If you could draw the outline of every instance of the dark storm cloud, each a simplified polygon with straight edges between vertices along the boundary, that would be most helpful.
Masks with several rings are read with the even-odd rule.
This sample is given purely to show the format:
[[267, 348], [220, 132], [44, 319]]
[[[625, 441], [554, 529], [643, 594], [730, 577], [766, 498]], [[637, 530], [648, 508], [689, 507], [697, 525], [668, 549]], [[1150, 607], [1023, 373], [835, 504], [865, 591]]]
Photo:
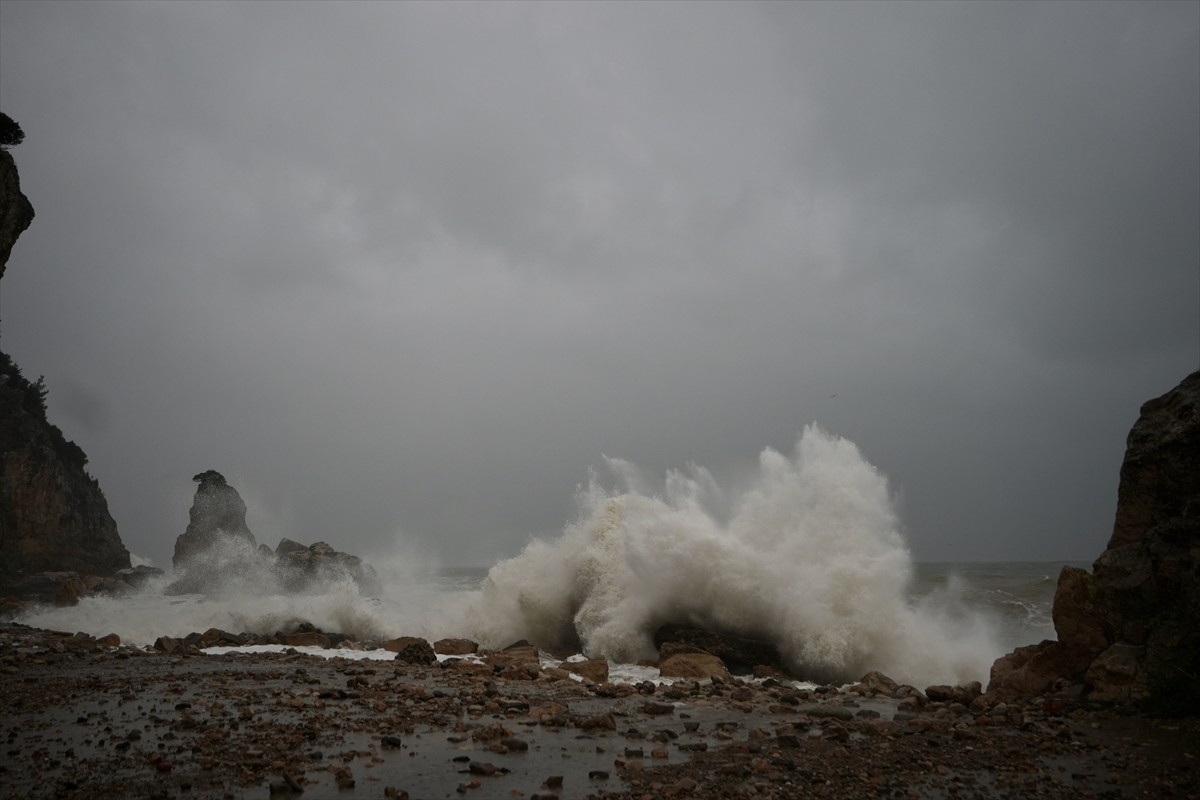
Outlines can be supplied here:
[[0, 102], [28, 134], [15, 156], [39, 217], [17, 246], [3, 287], [4, 345], [30, 374], [47, 374], [52, 412], [87, 451], [130, 549], [162, 561], [185, 523], [194, 472], [216, 467], [251, 499], [251, 527], [270, 543], [281, 534], [366, 550], [400, 533], [453, 563], [486, 563], [569, 519], [572, 489], [607, 452], [659, 470], [691, 460], [732, 470], [767, 445], [786, 450], [809, 420], [855, 440], [900, 490], [911, 543], [920, 558], [1091, 558], [1107, 537], [1124, 437], [1142, 401], [1175, 385], [1200, 359], [1200, 165], [1200, 5], [1183, 3], [677, 4], [22, 3], [0, 3]]

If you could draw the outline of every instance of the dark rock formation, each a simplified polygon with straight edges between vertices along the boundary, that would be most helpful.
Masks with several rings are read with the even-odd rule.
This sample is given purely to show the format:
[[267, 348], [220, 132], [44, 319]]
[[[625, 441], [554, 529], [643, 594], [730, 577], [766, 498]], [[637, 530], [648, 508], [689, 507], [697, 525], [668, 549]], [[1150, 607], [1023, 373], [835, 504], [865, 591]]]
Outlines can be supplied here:
[[737, 635], [677, 624], [668, 624], [660, 627], [654, 635], [654, 641], [659, 650], [660, 661], [664, 661], [675, 655], [683, 653], [706, 653], [718, 657], [733, 673], [748, 673], [758, 666], [767, 666], [783, 671], [783, 659], [773, 644]]
[[209, 470], [193, 477], [199, 483], [190, 512], [190, 522], [185, 532], [176, 539], [173, 561], [178, 578], [167, 591], [174, 594], [201, 592], [206, 593], [236, 588], [253, 591], [267, 589], [293, 592], [317, 590], [341, 580], [351, 579], [365, 592], [376, 593], [380, 585], [375, 571], [359, 557], [338, 551], [322, 541], [308, 547], [285, 537], [273, 553], [266, 545], [258, 545], [246, 522], [246, 505], [237, 490], [217, 471]]
[[[0, 595], [37, 598], [50, 591], [59, 602], [68, 602], [97, 576], [106, 577], [130, 566], [129, 554], [122, 543], [98, 483], [85, 470], [87, 456], [46, 418], [45, 389], [41, 381], [29, 382], [9, 356], [0, 351]], [[17, 238], [33, 220], [33, 209], [21, 191], [15, 165], [9, 152], [0, 150], [0, 277]], [[67, 588], [69, 581], [56, 573], [77, 573], [77, 580]], [[55, 573], [40, 578], [38, 573]]]
[[189, 523], [184, 533], [176, 539], [172, 562], [176, 570], [187, 569], [190, 562], [207, 553], [214, 545], [225, 544], [227, 540], [242, 540], [253, 548], [256, 542], [246, 523], [246, 505], [235, 488], [228, 485], [223, 475], [213, 469], [193, 476], [193, 480], [199, 483], [189, 514]]
[[1125, 703], [1143, 702], [1160, 710], [1200, 712], [1200, 372], [1195, 372], [1167, 394], [1145, 403], [1128, 437], [1126, 455], [1121, 469], [1116, 518], [1109, 544], [1089, 572], [1067, 566], [1060, 575], [1052, 614], [1058, 639], [1019, 649], [995, 662], [988, 691], [999, 695], [1026, 696], [1073, 684], [1089, 700]]
[[301, 590], [313, 585], [349, 578], [370, 594], [379, 591], [379, 581], [373, 568], [354, 555], [337, 551], [325, 542], [319, 542], [307, 547], [284, 537], [275, 551], [276, 568], [282, 580], [283, 588], [294, 591]]
[[21, 191], [18, 172], [11, 154], [4, 150], [0, 150], [0, 278], [3, 277], [13, 246], [18, 238], [30, 225], [34, 218], [34, 210], [29, 200]]

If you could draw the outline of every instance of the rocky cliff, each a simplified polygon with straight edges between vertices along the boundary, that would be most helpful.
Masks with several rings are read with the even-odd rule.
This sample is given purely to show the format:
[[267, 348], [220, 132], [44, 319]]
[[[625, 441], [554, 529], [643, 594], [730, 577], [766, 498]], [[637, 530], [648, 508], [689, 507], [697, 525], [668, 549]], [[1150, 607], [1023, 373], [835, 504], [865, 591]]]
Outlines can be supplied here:
[[19, 177], [13, 158], [7, 150], [0, 150], [0, 278], [2, 278], [13, 246], [17, 239], [32, 223], [34, 216], [34, 210], [29, 200], [21, 191]]
[[1016, 696], [1063, 689], [1096, 701], [1149, 705], [1152, 709], [1200, 713], [1200, 372], [1195, 372], [1168, 393], [1145, 403], [1130, 433], [1120, 476], [1117, 510], [1111, 539], [1090, 572], [1067, 566], [1060, 575], [1052, 612], [1058, 640], [1021, 648], [995, 662], [988, 691]]
[[[27, 380], [10, 357], [0, 351], [0, 595], [18, 595], [69, 601], [88, 587], [87, 576], [111, 576], [119, 570], [130, 568], [130, 560], [97, 482], [85, 470], [87, 456], [46, 418], [44, 384]], [[15, 164], [9, 152], [0, 150], [0, 277], [17, 238], [33, 220], [33, 209], [21, 190]]]

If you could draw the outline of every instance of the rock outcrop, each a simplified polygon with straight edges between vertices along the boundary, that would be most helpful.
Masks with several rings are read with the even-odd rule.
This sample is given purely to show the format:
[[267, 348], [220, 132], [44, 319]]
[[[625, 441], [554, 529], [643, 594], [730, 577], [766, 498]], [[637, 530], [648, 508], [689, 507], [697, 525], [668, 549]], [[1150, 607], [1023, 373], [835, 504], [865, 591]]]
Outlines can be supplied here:
[[11, 154], [5, 150], [0, 150], [0, 278], [3, 278], [7, 263], [16, 240], [31, 224], [35, 216], [33, 206], [21, 190], [18, 172]]
[[1019, 649], [995, 662], [987, 692], [1003, 696], [1025, 696], [1068, 687], [1090, 700], [1127, 704], [1146, 703], [1161, 710], [1200, 712], [1200, 371], [1163, 396], [1145, 403], [1128, 437], [1126, 454], [1120, 473], [1117, 511], [1111, 539], [1090, 572], [1067, 566], [1060, 575], [1052, 612], [1058, 639]]
[[[70, 602], [89, 587], [131, 565], [128, 552], [122, 543], [100, 487], [85, 469], [87, 458], [83, 451], [46, 418], [45, 389], [41, 381], [29, 382], [9, 356], [0, 351], [0, 594], [23, 599], [44, 600], [47, 593], [60, 602]], [[21, 190], [15, 164], [10, 153], [0, 150], [0, 274], [1, 278], [16, 239], [33, 220], [33, 209]]]
[[244, 542], [254, 549], [256, 542], [246, 523], [246, 505], [237, 490], [226, 482], [225, 477], [215, 470], [209, 470], [193, 476], [193, 481], [199, 483], [189, 514], [189, 522], [186, 531], [176, 539], [172, 561], [176, 571], [187, 570], [193, 562], [204, 557], [214, 546], [225, 545], [231, 542]]
[[677, 624], [665, 624], [655, 632], [654, 641], [659, 651], [659, 660], [664, 662], [677, 654], [696, 653], [706, 653], [716, 657], [733, 673], [750, 673], [755, 667], [764, 666], [785, 672], [782, 658], [776, 647], [770, 643], [729, 633], [713, 631], [697, 627]]
[[375, 571], [359, 557], [348, 553], [340, 552], [324, 542], [319, 542], [307, 547], [285, 537], [275, 550], [276, 570], [280, 577], [284, 589], [293, 591], [302, 590], [313, 585], [349, 578], [370, 594], [379, 591], [379, 582]]
[[239, 492], [217, 471], [209, 470], [192, 477], [199, 484], [190, 511], [188, 528], [176, 539], [173, 561], [177, 578], [167, 591], [172, 594], [221, 592], [228, 589], [295, 592], [312, 591], [346, 579], [353, 580], [363, 592], [376, 593], [380, 589], [376, 572], [358, 556], [338, 551], [322, 541], [309, 546], [284, 538], [275, 550], [257, 543], [246, 522], [247, 507]]

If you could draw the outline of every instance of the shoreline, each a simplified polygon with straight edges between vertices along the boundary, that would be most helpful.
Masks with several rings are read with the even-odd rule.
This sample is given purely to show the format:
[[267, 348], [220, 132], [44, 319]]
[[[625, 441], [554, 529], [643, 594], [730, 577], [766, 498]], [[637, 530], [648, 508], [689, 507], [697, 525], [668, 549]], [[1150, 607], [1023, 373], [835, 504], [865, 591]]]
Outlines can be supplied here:
[[10, 623], [0, 625], [0, 713], [6, 756], [0, 769], [0, 798], [211, 798], [358, 797], [583, 799], [862, 797], [1200, 797], [1200, 719], [1157, 720], [1041, 698], [1006, 704], [918, 691], [900, 699], [872, 692], [867, 685], [798, 689], [776, 679], [616, 683], [573, 680], [560, 669], [517, 663], [504, 668], [463, 659], [431, 664], [315, 657], [298, 652], [208, 655], [183, 650], [168, 654]]

